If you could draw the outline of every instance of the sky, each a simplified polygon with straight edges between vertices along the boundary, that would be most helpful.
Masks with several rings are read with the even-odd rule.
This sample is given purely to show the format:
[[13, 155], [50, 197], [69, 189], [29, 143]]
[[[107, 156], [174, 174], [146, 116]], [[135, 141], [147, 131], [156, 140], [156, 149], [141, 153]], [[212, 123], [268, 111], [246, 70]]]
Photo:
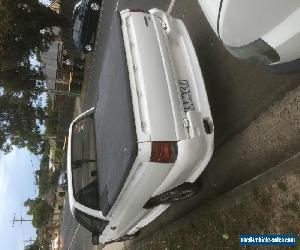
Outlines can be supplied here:
[[40, 0], [40, 2], [47, 6], [50, 4], [50, 0]]
[[34, 184], [34, 171], [38, 169], [39, 165], [39, 159], [33, 155], [29, 153], [29, 151], [25, 149], [14, 149], [12, 152], [6, 155], [0, 152], [0, 231], [0, 235], [1, 249], [10, 250], [24, 250], [24, 240], [32, 239], [35, 239], [35, 229], [32, 227], [31, 222], [23, 222], [23, 224], [17, 223], [12, 228], [12, 220], [15, 214], [16, 218], [20, 218], [21, 215], [24, 218], [30, 218], [27, 214], [27, 208], [24, 207], [23, 203], [29, 198], [35, 198], [38, 192], [37, 188]]

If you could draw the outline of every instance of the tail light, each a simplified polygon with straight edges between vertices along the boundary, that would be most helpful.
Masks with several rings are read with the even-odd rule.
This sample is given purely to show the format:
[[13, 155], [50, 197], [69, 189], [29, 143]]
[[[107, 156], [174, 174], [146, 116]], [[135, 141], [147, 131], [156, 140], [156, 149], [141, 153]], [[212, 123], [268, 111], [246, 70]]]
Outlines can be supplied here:
[[166, 163], [173, 163], [176, 161], [177, 157], [177, 143], [175, 142], [152, 142], [151, 158], [151, 162]]

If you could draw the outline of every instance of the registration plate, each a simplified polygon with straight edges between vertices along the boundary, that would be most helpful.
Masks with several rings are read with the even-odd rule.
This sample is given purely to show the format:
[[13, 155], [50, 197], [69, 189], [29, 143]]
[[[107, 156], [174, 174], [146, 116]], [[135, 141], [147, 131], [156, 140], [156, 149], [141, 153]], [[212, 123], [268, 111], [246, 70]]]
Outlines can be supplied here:
[[186, 112], [190, 111], [194, 111], [194, 106], [190, 89], [189, 82], [186, 80], [180, 80], [178, 81], [181, 95], [183, 104], [184, 111]]

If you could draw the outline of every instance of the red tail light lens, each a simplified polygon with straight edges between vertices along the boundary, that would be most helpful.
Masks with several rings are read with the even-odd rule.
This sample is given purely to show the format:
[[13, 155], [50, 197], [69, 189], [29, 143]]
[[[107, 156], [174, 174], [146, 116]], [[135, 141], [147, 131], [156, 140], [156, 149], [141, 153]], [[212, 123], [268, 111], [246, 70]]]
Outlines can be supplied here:
[[151, 162], [166, 163], [173, 163], [176, 161], [177, 157], [177, 143], [175, 142], [152, 142], [151, 161]]

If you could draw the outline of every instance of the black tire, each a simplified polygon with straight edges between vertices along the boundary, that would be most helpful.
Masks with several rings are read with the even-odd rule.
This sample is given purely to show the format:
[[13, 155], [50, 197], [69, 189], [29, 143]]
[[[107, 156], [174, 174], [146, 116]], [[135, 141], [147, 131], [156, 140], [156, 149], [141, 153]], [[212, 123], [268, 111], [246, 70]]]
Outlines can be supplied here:
[[177, 187], [167, 191], [161, 194], [151, 198], [143, 207], [147, 209], [152, 208], [158, 205], [165, 204], [173, 203], [184, 200], [196, 195], [200, 190], [200, 186], [193, 184], [189, 183], [185, 183]]

